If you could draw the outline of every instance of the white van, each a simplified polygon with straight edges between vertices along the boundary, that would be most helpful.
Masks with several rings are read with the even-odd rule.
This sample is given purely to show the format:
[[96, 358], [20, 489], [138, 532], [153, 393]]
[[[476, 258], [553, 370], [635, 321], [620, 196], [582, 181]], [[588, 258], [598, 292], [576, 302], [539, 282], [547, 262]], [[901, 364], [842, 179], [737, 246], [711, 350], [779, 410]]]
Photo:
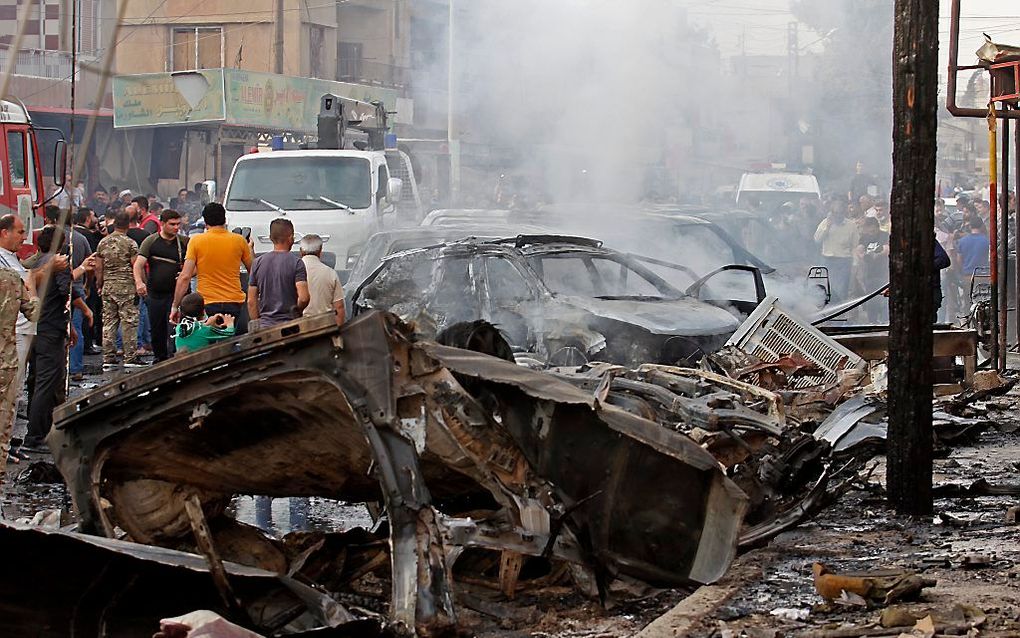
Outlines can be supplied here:
[[820, 191], [817, 179], [814, 175], [793, 173], [746, 173], [741, 177], [736, 197], [737, 206], [741, 208], [771, 212], [777, 209], [787, 202], [797, 203], [806, 197], [820, 203]]

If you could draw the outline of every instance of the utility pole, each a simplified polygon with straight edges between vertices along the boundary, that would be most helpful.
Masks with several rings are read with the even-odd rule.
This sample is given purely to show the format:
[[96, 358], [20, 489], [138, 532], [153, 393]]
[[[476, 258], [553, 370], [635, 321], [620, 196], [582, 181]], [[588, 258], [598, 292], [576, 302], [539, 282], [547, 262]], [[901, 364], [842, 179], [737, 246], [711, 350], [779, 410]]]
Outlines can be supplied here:
[[797, 78], [799, 74], [799, 57], [800, 53], [799, 36], [799, 23], [795, 21], [788, 23], [787, 30], [787, 52], [788, 58], [787, 62], [788, 66], [787, 72], [788, 80], [788, 98], [792, 99], [796, 86]]
[[[75, 145], [76, 94], [78, 67], [77, 63], [78, 41], [78, 7], [81, 0], [72, 0], [71, 25], [71, 65], [72, 69], [70, 91], [70, 99], [71, 113], [69, 127], [70, 134], [69, 155], [71, 166], [74, 167], [74, 159], [79, 149]], [[81, 178], [78, 174], [72, 174], [71, 179], [75, 181]]]
[[[1008, 277], [1009, 250], [1008, 241], [1009, 216], [1008, 207], [1008, 197], [1010, 176], [1009, 172], [1010, 164], [1010, 120], [1004, 118], [1002, 122], [1002, 133], [1001, 156], [1002, 165], [1001, 176], [1001, 195], [993, 193], [989, 196], [1000, 197], [998, 211], [999, 215], [998, 226], [1001, 233], [999, 251], [999, 282], [998, 295], [1002, 299], [999, 317], [999, 337], [997, 369], [1005, 372], [1008, 348], [1008, 290], [1009, 286]], [[1008, 105], [1004, 104], [1003, 108], [1009, 109]]]
[[454, 207], [460, 199], [461, 173], [461, 153], [459, 133], [456, 127], [455, 112], [455, 0], [449, 0], [448, 31], [448, 137], [448, 146], [450, 159], [449, 186], [449, 206]]
[[936, 160], [938, 50], [931, 44], [938, 41], [938, 4], [929, 0], [896, 0], [893, 61], [893, 181], [891, 198], [890, 283], [889, 381], [887, 483], [889, 499], [899, 513], [918, 515], [932, 513], [932, 461], [933, 321], [935, 313], [933, 286], [935, 276], [933, 212]]
[[278, 74], [284, 74], [284, 0], [275, 0], [275, 15], [274, 66], [274, 72]]
[[[1020, 229], [1020, 124], [1014, 128], [1014, 152], [1015, 158], [1014, 163], [1015, 177], [1014, 182], [1017, 193], [1017, 205], [1014, 214], [1014, 228]], [[1015, 320], [1015, 336], [1018, 350], [1020, 350], [1020, 257], [1017, 257], [1014, 266], [1014, 286], [1016, 305], [1014, 320]]]
[[[797, 103], [794, 98], [799, 72], [799, 22], [793, 21], [787, 24], [787, 98], [786, 103], [787, 117], [797, 109]], [[792, 127], [786, 134], [787, 147], [786, 152], [787, 166], [795, 167], [801, 165], [800, 138]]]

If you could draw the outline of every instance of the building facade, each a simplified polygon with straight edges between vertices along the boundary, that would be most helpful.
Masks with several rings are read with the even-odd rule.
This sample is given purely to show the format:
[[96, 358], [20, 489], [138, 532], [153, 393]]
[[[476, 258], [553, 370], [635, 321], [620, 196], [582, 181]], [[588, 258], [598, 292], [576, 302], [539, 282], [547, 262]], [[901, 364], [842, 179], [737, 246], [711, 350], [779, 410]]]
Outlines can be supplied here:
[[[122, 24], [115, 55], [116, 77], [112, 86], [116, 129], [132, 131], [139, 157], [150, 159], [146, 170], [152, 187], [166, 194], [201, 180], [214, 179], [223, 186], [237, 157], [279, 135], [294, 144], [314, 132], [319, 96], [329, 91], [360, 99], [384, 101], [398, 125], [410, 125], [414, 103], [406, 99], [409, 17], [404, 0], [350, 0], [322, 4], [305, 0], [211, 0], [196, 7], [192, 0], [131, 0]], [[196, 98], [187, 95], [197, 89]]]

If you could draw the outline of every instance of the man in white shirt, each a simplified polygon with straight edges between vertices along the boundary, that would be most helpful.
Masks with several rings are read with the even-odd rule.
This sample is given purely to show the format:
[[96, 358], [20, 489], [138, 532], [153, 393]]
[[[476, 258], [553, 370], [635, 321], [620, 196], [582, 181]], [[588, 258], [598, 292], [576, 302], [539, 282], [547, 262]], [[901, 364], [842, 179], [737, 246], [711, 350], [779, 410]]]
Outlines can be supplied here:
[[853, 253], [859, 241], [859, 229], [856, 222], [847, 218], [847, 201], [837, 197], [831, 202], [829, 215], [819, 223], [814, 235], [815, 242], [821, 245], [821, 254], [828, 270], [832, 297], [834, 301], [844, 301], [848, 294]]
[[63, 186], [57, 186], [54, 181], [52, 189], [53, 199], [52, 204], [64, 211], [70, 210], [71, 204], [72, 202], [70, 189], [72, 188], [70, 184]]
[[[27, 233], [23, 222], [17, 215], [10, 214], [0, 217], [0, 268], [12, 269], [18, 273], [34, 295], [35, 287], [29, 272], [21, 263], [16, 255], [17, 251], [25, 241]], [[35, 326], [25, 315], [19, 315], [16, 325], [17, 348], [18, 358], [18, 373], [15, 379], [16, 386], [20, 387], [24, 379], [25, 367], [28, 355], [35, 332]]]
[[302, 259], [306, 269], [310, 300], [308, 305], [303, 312], [303, 316], [309, 316], [333, 312], [336, 319], [337, 325], [342, 325], [345, 320], [344, 292], [339, 277], [335, 271], [320, 261], [323, 246], [323, 242], [320, 236], [313, 234], [307, 234], [301, 239], [300, 244]]

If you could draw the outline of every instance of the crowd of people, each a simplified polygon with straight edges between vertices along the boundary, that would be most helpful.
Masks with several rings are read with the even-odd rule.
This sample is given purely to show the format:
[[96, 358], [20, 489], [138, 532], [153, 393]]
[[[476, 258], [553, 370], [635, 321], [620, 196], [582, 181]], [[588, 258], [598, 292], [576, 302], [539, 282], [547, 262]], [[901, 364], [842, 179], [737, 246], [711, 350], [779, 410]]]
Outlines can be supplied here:
[[[44, 226], [28, 238], [23, 220], [15, 214], [0, 217], [0, 438], [0, 478], [9, 459], [19, 461], [44, 450], [54, 408], [65, 399], [67, 380], [81, 381], [96, 368], [85, 366], [85, 355], [102, 355], [104, 368], [144, 366], [254, 330], [271, 327], [304, 315], [331, 313], [339, 325], [345, 320], [343, 291], [337, 272], [320, 261], [324, 241], [314, 234], [300, 239], [300, 253], [293, 252], [295, 233], [292, 223], [283, 216], [270, 224], [271, 251], [256, 256], [249, 234], [229, 230], [223, 205], [203, 200], [200, 183], [194, 190], [181, 189], [166, 207], [153, 195], [135, 195], [129, 190], [97, 189], [87, 198], [82, 184], [58, 193], [43, 210]], [[881, 289], [888, 280], [890, 215], [888, 205], [853, 183], [848, 192], [789, 203], [764, 214], [792, 246], [807, 247], [827, 267], [833, 303]], [[967, 310], [969, 279], [987, 270], [989, 251], [987, 228], [990, 205], [986, 200], [960, 194], [953, 200], [935, 200], [936, 270], [946, 272], [934, 281], [938, 319], [951, 321]], [[23, 415], [29, 424], [23, 442], [11, 447], [18, 398], [26, 387], [28, 399]], [[887, 303], [881, 296], [858, 311], [873, 322], [887, 321]], [[256, 500], [256, 518], [263, 523], [270, 515], [270, 500]], [[299, 500], [292, 507], [292, 524], [300, 528], [307, 511]], [[1015, 211], [1015, 197], [1002, 204]]]
[[[852, 193], [826, 194], [819, 200], [804, 199], [797, 203], [788, 203], [768, 215], [769, 222], [788, 242], [791, 250], [808, 245], [805, 257], [827, 267], [832, 301], [836, 303], [864, 296], [879, 289], [888, 282], [889, 235], [891, 222], [888, 203], [869, 194], [856, 196]], [[971, 302], [971, 284], [973, 279], [987, 276], [989, 264], [989, 240], [988, 231], [990, 204], [978, 196], [969, 197], [961, 193], [947, 205], [945, 197], [934, 199], [935, 261], [938, 277], [936, 284], [937, 322], [953, 323], [968, 313]], [[856, 319], [882, 324], [889, 319], [885, 298], [877, 298], [862, 307]], [[1002, 202], [1009, 214], [1010, 224], [1008, 231], [1011, 251], [1015, 243], [1012, 221], [1015, 213], [1015, 198], [1012, 193]]]
[[[180, 352], [193, 351], [238, 334], [318, 313], [333, 313], [338, 324], [344, 321], [343, 291], [337, 273], [320, 262], [323, 240], [314, 234], [302, 237], [300, 255], [292, 251], [296, 239], [292, 222], [282, 218], [271, 222], [272, 251], [255, 257], [251, 238], [226, 228], [226, 211], [219, 203], [206, 202], [195, 215], [188, 208], [198, 200], [195, 191], [181, 190], [168, 208], [149, 198], [121, 190], [113, 200], [100, 188], [86, 202], [78, 186], [53, 198], [43, 211], [44, 226], [29, 237], [22, 218], [12, 214], [0, 216], [0, 404], [0, 478], [9, 459], [18, 462], [32, 453], [47, 451], [44, 440], [51, 427], [53, 409], [65, 399], [67, 380], [80, 381], [96, 368], [85, 366], [85, 355], [102, 355], [105, 370], [142, 366], [165, 361]], [[23, 415], [28, 419], [27, 433], [19, 445], [11, 446], [18, 400], [27, 385], [28, 402]], [[200, 217], [199, 232], [187, 236]]]

